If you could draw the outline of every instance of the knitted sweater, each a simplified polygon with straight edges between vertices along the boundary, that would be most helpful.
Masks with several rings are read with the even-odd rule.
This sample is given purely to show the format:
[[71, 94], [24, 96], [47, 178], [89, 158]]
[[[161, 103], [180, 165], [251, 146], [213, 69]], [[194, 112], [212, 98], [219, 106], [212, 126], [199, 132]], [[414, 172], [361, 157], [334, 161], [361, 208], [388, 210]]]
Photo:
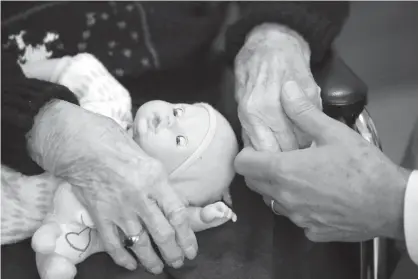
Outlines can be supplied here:
[[[103, 63], [108, 70], [121, 80], [134, 77], [147, 83], [152, 80], [156, 87], [166, 84], [170, 91], [173, 85], [189, 82], [196, 69], [202, 69], [211, 63], [213, 45], [220, 33], [225, 33], [225, 38], [221, 53], [216, 52], [225, 61], [232, 62], [243, 43], [246, 35], [252, 28], [262, 23], [271, 22], [286, 25], [300, 33], [309, 43], [312, 53], [311, 63], [321, 62], [348, 14], [348, 3], [341, 2], [237, 2], [240, 12], [235, 21], [226, 24], [229, 4], [225, 2], [157, 2], [2, 2], [2, 55], [6, 51], [13, 54], [14, 58], [2, 59], [2, 163], [25, 174], [36, 174], [41, 171], [26, 153], [25, 136], [33, 124], [33, 118], [45, 103], [55, 98], [77, 103], [76, 98], [64, 87], [31, 79], [25, 79], [13, 59], [22, 63], [39, 59], [59, 57], [66, 55], [75, 55], [80, 52], [92, 53]], [[129, 90], [135, 105], [140, 105], [143, 100], [139, 97], [144, 89], [135, 91]], [[148, 78], [163, 73], [171, 77], [175, 76], [175, 81], [167, 82]], [[179, 71], [185, 74], [181, 77], [176, 76]], [[178, 69], [193, 69], [188, 71], [182, 71]]]

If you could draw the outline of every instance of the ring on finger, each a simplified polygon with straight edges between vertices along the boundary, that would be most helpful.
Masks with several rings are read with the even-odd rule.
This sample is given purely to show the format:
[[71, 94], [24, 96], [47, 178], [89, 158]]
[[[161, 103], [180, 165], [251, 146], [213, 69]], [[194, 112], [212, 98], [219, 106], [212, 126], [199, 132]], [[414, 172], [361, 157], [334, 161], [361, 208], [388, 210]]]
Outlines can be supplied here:
[[281, 213], [276, 211], [275, 209], [275, 205], [274, 207], [276, 201], [273, 199], [270, 201], [270, 207], [272, 211], [275, 215], [280, 215], [278, 216], [282, 215]]
[[142, 236], [145, 232], [146, 231], [142, 228], [141, 227], [141, 231], [138, 233], [134, 235], [128, 236], [124, 239], [124, 246], [128, 247], [132, 247], [133, 246], [140, 241]]

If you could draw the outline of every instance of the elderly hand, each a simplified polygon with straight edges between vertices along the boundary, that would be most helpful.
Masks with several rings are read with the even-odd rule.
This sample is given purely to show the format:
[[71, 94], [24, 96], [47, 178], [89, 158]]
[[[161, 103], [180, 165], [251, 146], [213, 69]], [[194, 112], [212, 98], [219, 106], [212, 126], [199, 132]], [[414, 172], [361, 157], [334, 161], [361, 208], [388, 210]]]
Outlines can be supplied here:
[[127, 133], [114, 121], [109, 118], [88, 111], [63, 101], [53, 101], [40, 110], [35, 119], [33, 128], [27, 135], [29, 152], [34, 160], [46, 170], [72, 184], [78, 197], [87, 208], [105, 244], [105, 249], [118, 265], [131, 269], [136, 269], [136, 261], [124, 248], [119, 236], [117, 226], [128, 236], [139, 236], [138, 240], [132, 248], [142, 264], [152, 273], [161, 273], [163, 264], [152, 247], [148, 234], [152, 236], [166, 262], [176, 268], [183, 264], [184, 255], [191, 260], [197, 254], [197, 242], [188, 222], [184, 203], [177, 196], [167, 181], [167, 176], [162, 165], [145, 154]]
[[280, 98], [285, 82], [291, 80], [296, 81], [316, 107], [321, 108], [320, 89], [314, 81], [310, 68], [310, 50], [308, 45], [301, 36], [287, 28], [276, 24], [264, 24], [254, 29], [249, 35], [245, 43], [235, 59], [236, 93], [236, 98], [238, 102], [238, 114], [243, 130], [244, 140], [252, 145], [256, 150], [273, 152], [294, 150], [310, 144], [311, 139], [305, 137], [288, 119], [282, 109]]
[[255, 191], [276, 200], [277, 210], [286, 215], [297, 225], [305, 229], [306, 236], [312, 241], [359, 241], [378, 236], [403, 238], [403, 203], [405, 189], [410, 172], [400, 168], [392, 162], [377, 148], [366, 141], [358, 134], [343, 124], [328, 117], [309, 101], [295, 82], [288, 82], [281, 97], [286, 114], [297, 126], [314, 138], [317, 146], [306, 149], [280, 153], [258, 152], [251, 148], [244, 149], [237, 157], [235, 163], [237, 172], [245, 176], [249, 187]]

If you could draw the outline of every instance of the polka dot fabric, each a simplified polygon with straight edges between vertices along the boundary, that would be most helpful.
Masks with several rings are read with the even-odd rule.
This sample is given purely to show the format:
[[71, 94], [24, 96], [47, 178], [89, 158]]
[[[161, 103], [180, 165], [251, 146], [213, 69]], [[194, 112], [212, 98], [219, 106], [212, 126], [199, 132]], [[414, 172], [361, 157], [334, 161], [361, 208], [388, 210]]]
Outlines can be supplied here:
[[[104, 3], [90, 2], [80, 2], [75, 5], [62, 5], [39, 12], [37, 17], [29, 17], [9, 26], [5, 30], [8, 36], [2, 45], [2, 49], [14, 50], [19, 54], [21, 62], [29, 62], [25, 55], [29, 47], [44, 46], [51, 55], [44, 58], [60, 57], [64, 55], [73, 55], [84, 52], [94, 54], [115, 76], [120, 77], [127, 75], [137, 75], [157, 66], [153, 62], [152, 55], [145, 41], [144, 29], [142, 25], [144, 21], [140, 16], [146, 16], [144, 8], [133, 2], [123, 2], [119, 3], [111, 2]], [[56, 34], [56, 39], [52, 41], [45, 40], [48, 33]], [[37, 21], [33, 22], [35, 18], [39, 18], [43, 16], [48, 19], [44, 23]], [[65, 9], [65, 14], [52, 12], [55, 9]], [[16, 38], [21, 34], [20, 43]], [[62, 24], [64, 20], [68, 24]]]

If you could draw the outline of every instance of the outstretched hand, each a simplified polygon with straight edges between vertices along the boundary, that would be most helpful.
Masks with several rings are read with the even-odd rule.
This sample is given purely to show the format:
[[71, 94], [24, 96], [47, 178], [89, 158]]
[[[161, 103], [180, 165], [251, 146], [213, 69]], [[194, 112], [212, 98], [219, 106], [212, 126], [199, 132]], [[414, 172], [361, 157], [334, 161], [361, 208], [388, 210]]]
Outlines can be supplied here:
[[244, 176], [249, 187], [253, 190], [276, 201], [277, 206], [276, 210], [290, 218], [297, 225], [305, 229], [306, 236], [312, 241], [359, 241], [379, 236], [403, 238], [403, 204], [405, 188], [410, 173], [394, 164], [376, 147], [370, 144], [359, 135], [343, 124], [330, 118], [317, 108], [305, 95], [301, 88], [294, 82], [287, 82], [280, 98], [285, 112], [294, 124], [314, 138], [316, 147], [286, 152], [259, 152], [250, 147], [245, 148], [236, 158], [235, 165], [237, 172]]

